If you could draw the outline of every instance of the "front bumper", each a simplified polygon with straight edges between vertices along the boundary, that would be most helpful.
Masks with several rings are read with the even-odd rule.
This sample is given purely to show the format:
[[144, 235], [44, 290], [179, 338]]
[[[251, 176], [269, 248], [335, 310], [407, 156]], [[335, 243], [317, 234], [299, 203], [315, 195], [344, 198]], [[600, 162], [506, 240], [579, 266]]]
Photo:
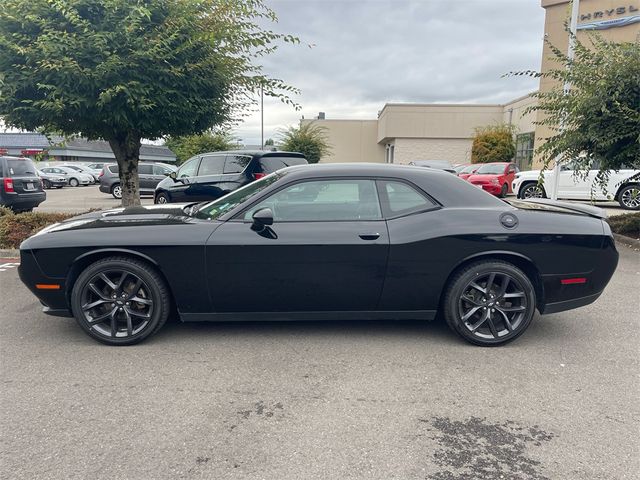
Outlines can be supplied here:
[[[18, 268], [18, 273], [21, 280], [38, 299], [42, 304], [44, 313], [59, 316], [69, 316], [71, 315], [66, 293], [67, 291], [65, 278], [52, 278], [45, 275], [40, 268], [34, 255], [31, 250], [20, 250], [20, 264]], [[43, 285], [58, 285], [60, 288], [50, 289], [37, 288]]]
[[473, 183], [473, 185], [479, 188], [481, 188], [485, 191], [494, 195], [499, 195], [501, 192], [502, 186], [497, 184], [479, 184]]

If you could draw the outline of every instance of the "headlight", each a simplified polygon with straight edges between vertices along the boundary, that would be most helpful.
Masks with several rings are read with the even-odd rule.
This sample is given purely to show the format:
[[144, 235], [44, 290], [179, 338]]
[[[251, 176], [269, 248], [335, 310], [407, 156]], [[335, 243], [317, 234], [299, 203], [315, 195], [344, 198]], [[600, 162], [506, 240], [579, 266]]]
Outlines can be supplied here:
[[491, 181], [492, 184], [499, 185], [500, 182], [499, 182], [498, 178], [492, 178]]

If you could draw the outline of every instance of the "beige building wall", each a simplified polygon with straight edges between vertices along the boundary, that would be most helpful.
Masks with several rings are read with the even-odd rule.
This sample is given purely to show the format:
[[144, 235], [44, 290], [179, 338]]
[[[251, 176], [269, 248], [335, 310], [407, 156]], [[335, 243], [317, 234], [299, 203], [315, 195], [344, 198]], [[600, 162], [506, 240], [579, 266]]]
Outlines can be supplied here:
[[331, 153], [321, 159], [321, 163], [367, 162], [384, 163], [385, 148], [377, 143], [378, 120], [333, 120], [301, 120], [303, 124], [312, 122], [326, 129], [328, 141], [332, 148]]
[[[578, 25], [596, 21], [613, 20], [634, 15], [640, 15], [640, 0], [580, 0], [579, 10]], [[571, 11], [571, 3], [567, 0], [541, 0], [541, 5], [545, 10], [545, 25], [544, 30], [547, 41], [565, 53], [568, 48], [568, 36], [564, 25], [570, 21]], [[640, 23], [636, 23], [625, 26], [615, 27], [597, 31], [603, 38], [618, 42], [631, 42], [640, 40]], [[545, 72], [552, 68], [557, 68], [558, 64], [554, 61], [549, 45], [545, 42], [540, 71]], [[536, 148], [547, 138], [555, 133], [549, 127], [537, 126], [535, 135], [536, 141]], [[555, 87], [562, 88], [555, 80], [542, 78], [540, 84], [540, 91], [547, 91]], [[588, 41], [586, 30], [578, 30], [577, 36], [580, 41]], [[542, 120], [544, 115], [540, 112], [537, 120]], [[539, 166], [539, 161], [535, 163]]]
[[527, 109], [536, 105], [538, 100], [530, 94], [514, 100], [508, 103], [503, 106], [503, 115], [502, 119], [503, 123], [508, 124], [510, 123], [516, 127], [516, 133], [522, 133], [533, 132], [535, 129], [536, 112], [526, 112]]
[[453, 164], [466, 163], [470, 163], [472, 139], [468, 138], [396, 138], [394, 144], [394, 163], [399, 164], [406, 164], [416, 160], [447, 160]]
[[474, 128], [501, 122], [503, 117], [503, 105], [455, 105], [433, 104], [386, 104], [379, 116], [377, 141], [382, 143], [395, 138], [465, 139], [470, 139], [474, 134]]

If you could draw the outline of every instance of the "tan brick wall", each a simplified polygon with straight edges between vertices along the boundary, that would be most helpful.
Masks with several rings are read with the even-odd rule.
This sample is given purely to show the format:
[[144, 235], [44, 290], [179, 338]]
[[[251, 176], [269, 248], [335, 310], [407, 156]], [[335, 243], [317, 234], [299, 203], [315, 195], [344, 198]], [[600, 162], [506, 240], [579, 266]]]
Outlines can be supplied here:
[[403, 164], [407, 164], [414, 160], [447, 160], [454, 164], [470, 162], [472, 139], [431, 138], [427, 139], [415, 138], [397, 138], [395, 142], [394, 163]]

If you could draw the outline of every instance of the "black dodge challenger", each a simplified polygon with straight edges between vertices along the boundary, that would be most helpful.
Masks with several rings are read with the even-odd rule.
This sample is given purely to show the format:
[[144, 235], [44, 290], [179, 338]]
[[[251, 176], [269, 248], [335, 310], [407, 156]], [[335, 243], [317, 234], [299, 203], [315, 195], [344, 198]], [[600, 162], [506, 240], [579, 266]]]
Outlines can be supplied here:
[[114, 346], [137, 343], [159, 330], [173, 311], [183, 321], [359, 319], [434, 319], [439, 312], [454, 331], [471, 343], [487, 346], [503, 344], [521, 335], [531, 323], [536, 308], [542, 315], [575, 308], [595, 302], [614, 273], [618, 258], [612, 235], [600, 209], [567, 203], [503, 201], [448, 173], [416, 167], [366, 164], [326, 164], [284, 168], [210, 203], [158, 205], [89, 213], [46, 228], [21, 244], [20, 278], [41, 301], [47, 314], [74, 316], [83, 330], [95, 339]]

